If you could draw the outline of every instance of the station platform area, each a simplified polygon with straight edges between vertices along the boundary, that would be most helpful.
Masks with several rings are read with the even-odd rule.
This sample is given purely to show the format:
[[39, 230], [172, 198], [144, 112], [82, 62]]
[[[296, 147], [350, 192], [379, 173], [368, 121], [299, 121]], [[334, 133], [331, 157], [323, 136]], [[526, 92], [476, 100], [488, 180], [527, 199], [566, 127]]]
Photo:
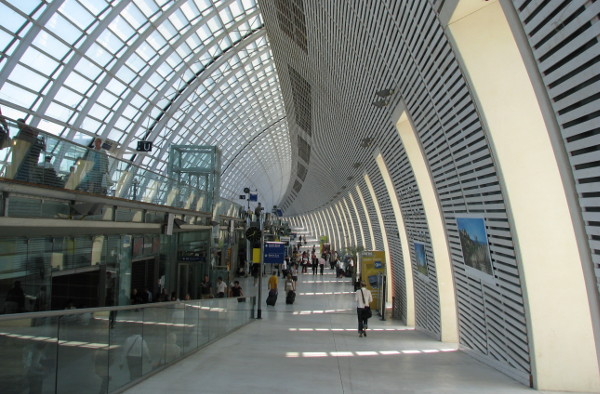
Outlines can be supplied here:
[[[457, 344], [439, 342], [392, 319], [383, 321], [375, 314], [369, 321], [368, 337], [359, 338], [352, 283], [347, 279], [336, 279], [331, 270], [326, 270], [324, 275], [299, 274], [296, 302], [286, 306], [281, 277], [279, 284], [279, 298], [274, 308], [265, 304], [267, 277], [262, 280], [262, 318], [256, 320], [125, 391], [129, 394], [180, 393], [377, 393], [512, 393], [543, 392], [530, 389], [460, 351]], [[246, 295], [256, 295], [258, 287], [253, 285], [253, 278], [244, 278], [240, 281]]]

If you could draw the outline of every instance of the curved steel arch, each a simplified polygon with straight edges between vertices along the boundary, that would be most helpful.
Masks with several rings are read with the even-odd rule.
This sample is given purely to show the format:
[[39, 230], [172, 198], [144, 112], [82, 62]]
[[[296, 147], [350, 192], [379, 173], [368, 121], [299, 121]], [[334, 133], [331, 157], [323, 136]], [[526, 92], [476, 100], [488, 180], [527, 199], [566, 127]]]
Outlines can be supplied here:
[[[173, 103], [171, 107], [177, 107], [184, 104], [186, 99], [195, 92], [197, 87], [205, 80], [201, 78], [195, 78], [192, 83], [187, 86], [185, 93], [182, 92]], [[172, 117], [162, 117], [155, 126], [153, 131], [150, 136], [151, 138], [156, 136], [165, 126], [166, 124]], [[213, 63], [212, 67], [217, 68], [226, 62], [226, 61], [235, 54], [232, 51], [227, 57], [222, 57], [217, 61]], [[238, 51], [253, 42], [247, 40], [242, 42], [240, 47], [238, 47]], [[193, 111], [188, 111], [188, 114], [185, 119], [182, 119], [179, 123], [183, 125]], [[257, 39], [266, 34], [267, 33], [262, 30], [254, 34], [258, 34]], [[166, 143], [165, 145], [169, 145], [172, 141], [175, 135], [171, 135], [170, 139]], [[249, 79], [251, 75], [244, 75], [245, 79]], [[223, 79], [221, 83], [226, 83]], [[216, 87], [221, 85], [214, 85]], [[209, 76], [210, 74], [204, 74]], [[201, 123], [200, 121], [195, 123]], [[196, 107], [193, 108], [195, 111]]]
[[[117, 70], [121, 69], [125, 63], [147, 39], [156, 29], [148, 28], [141, 34], [137, 35], [134, 45], [130, 45], [125, 53], [121, 55], [111, 68], [112, 72], [105, 70], [105, 75], [101, 84], [100, 82], [94, 92], [88, 99], [85, 105], [73, 126], [78, 129], [85, 118], [100, 95], [106, 90], [106, 86], [113, 80]], [[112, 117], [115, 121], [106, 125], [103, 135], [108, 131], [125, 109], [125, 103], [128, 103], [131, 98], [138, 93], [140, 89], [149, 79], [153, 75], [153, 71], [157, 69], [163, 62], [157, 60], [151, 65], [142, 78], [140, 78], [129, 94], [127, 99], [123, 100], [120, 112], [115, 111]], [[159, 26], [173, 13], [182, 7], [176, 3], [172, 3], [175, 4], [163, 11], [157, 20], [152, 21], [152, 25]], [[227, 6], [230, 3], [224, 3], [219, 7], [215, 8], [208, 14], [200, 19], [206, 19], [219, 13], [217, 11]], [[158, 59], [166, 58], [177, 49], [173, 44], [170, 51], [166, 51]], [[182, 35], [177, 41], [184, 41], [187, 37], [195, 32], [191, 27], [187, 33]], [[95, 42], [104, 30], [98, 29], [94, 29], [93, 37]], [[156, 103], [149, 99], [149, 104], [147, 107], [155, 107]], [[122, 146], [127, 146], [127, 136], [123, 142]], [[131, 129], [135, 130], [138, 125], [134, 124]], [[143, 113], [138, 119], [144, 119]], [[112, 22], [117, 15], [113, 15]], [[156, 97], [162, 97], [157, 94]], [[129, 132], [128, 136], [132, 135]]]
[[[197, 105], [191, 108], [183, 118], [179, 119], [175, 119], [172, 117], [163, 117], [153, 131], [151, 137], [156, 137], [161, 130], [166, 127], [166, 123], [172, 120], [176, 121], [180, 124], [185, 124], [193, 114], [197, 113], [197, 106], [203, 104], [199, 99]], [[186, 99], [195, 92], [197, 87], [202, 83], [202, 80], [196, 79], [193, 84], [189, 86], [186, 92], [178, 97], [178, 100], [174, 103], [174, 107], [176, 107], [184, 104]], [[176, 135], [172, 133], [164, 145], [165, 146], [171, 144]], [[207, 120], [205, 115], [201, 120], [196, 120], [195, 124], [202, 124], [203, 120]], [[245, 74], [243, 79], [250, 79], [253, 74]], [[211, 92], [216, 91], [220, 84], [213, 86]], [[223, 78], [221, 84], [226, 82]], [[215, 68], [219, 65], [215, 64]]]

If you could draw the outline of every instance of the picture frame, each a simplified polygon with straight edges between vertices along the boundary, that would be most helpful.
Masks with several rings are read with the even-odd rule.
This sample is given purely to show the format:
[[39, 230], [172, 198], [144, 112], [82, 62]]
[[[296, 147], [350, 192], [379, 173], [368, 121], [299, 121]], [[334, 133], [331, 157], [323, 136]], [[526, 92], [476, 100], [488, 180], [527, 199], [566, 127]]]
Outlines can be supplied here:
[[459, 238], [465, 265], [470, 268], [488, 275], [493, 275], [493, 270], [488, 237], [485, 225], [485, 221], [484, 217], [466, 216], [456, 217]]
[[425, 244], [423, 243], [414, 241], [413, 243], [415, 254], [416, 270], [423, 275], [428, 276], [428, 272], [427, 257], [425, 249]]

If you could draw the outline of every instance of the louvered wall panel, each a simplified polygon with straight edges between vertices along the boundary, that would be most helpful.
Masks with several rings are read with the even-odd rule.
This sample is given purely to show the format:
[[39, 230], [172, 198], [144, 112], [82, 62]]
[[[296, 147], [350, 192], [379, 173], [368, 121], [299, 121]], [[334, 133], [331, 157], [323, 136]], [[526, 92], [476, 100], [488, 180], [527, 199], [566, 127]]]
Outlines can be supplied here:
[[313, 237], [314, 236], [319, 232], [315, 223], [316, 219], [314, 214], [310, 214], [306, 216], [307, 222], [307, 229]]
[[327, 232], [320, 235], [327, 235], [331, 244], [337, 249], [339, 249], [339, 238], [338, 240], [336, 229], [338, 229], [339, 223], [337, 223], [336, 218], [329, 208], [328, 208], [321, 211], [326, 218], [328, 225]]
[[[399, 286], [396, 281], [400, 280], [400, 284], [404, 284], [403, 275], [399, 279], [397, 271], [397, 267], [403, 267], [403, 263], [400, 240], [398, 236], [398, 230], [394, 213], [383, 178], [380, 175], [378, 167], [375, 172], [370, 175], [371, 182], [376, 195], [380, 210], [383, 220], [387, 235], [387, 240], [389, 248], [390, 258], [394, 263], [395, 267], [391, 267], [392, 277], [390, 281], [393, 291], [393, 297], [397, 297], [399, 301], [405, 300], [405, 291], [400, 292]], [[382, 240], [382, 248], [379, 250], [384, 250]]]
[[[397, 20], [405, 21], [400, 26], [414, 55], [410, 62], [406, 64], [406, 73], [414, 77], [403, 80], [400, 88], [422, 144], [440, 200], [452, 251], [452, 261], [455, 272], [461, 341], [485, 357], [508, 366], [519, 380], [526, 381], [530, 372], [530, 366], [520, 361], [529, 359], [526, 335], [516, 335], [499, 322], [511, 319], [520, 333], [527, 333], [523, 311], [505, 308], [496, 301], [508, 298], [523, 305], [516, 261], [506, 256], [514, 256], [512, 238], [508, 226], [489, 233], [490, 249], [495, 270], [497, 265], [495, 255], [503, 256], [507, 271], [511, 270], [515, 275], [503, 275], [490, 279], [499, 283], [484, 293], [482, 280], [465, 269], [456, 227], [455, 218], [465, 213], [478, 214], [484, 217], [488, 225], [494, 220], [507, 220], [506, 210], [502, 203], [503, 199], [484, 132], [480, 123], [467, 86], [462, 78], [457, 78], [460, 73], [449, 44], [428, 2], [409, 3], [405, 2], [398, 9]], [[493, 350], [497, 343], [512, 344], [522, 352], [517, 356], [513, 356]]]
[[[403, 245], [400, 241], [400, 234], [394, 219], [394, 226], [395, 230], [388, 230], [388, 240], [391, 252], [392, 263], [393, 289], [393, 296], [396, 302], [393, 305], [393, 316], [406, 321], [407, 315], [407, 304], [406, 277], [404, 269], [404, 261], [403, 248], [407, 247], [410, 248], [410, 245]], [[387, 140], [388, 143], [381, 146], [381, 152], [387, 167], [391, 180], [395, 187], [395, 192], [400, 204], [401, 213], [404, 211], [402, 202], [403, 200], [402, 196], [404, 187], [403, 180], [412, 178], [403, 176], [403, 175], [412, 174], [409, 169], [408, 159], [401, 143], [398, 133], [393, 129], [386, 134], [394, 137]]]
[[353, 200], [356, 207], [356, 215], [360, 217], [360, 222], [361, 228], [358, 228], [359, 223], [357, 220], [356, 224], [357, 228], [356, 229], [357, 233], [363, 232], [364, 236], [364, 244], [358, 246], [362, 246], [366, 249], [369, 249], [371, 244], [368, 225], [366, 218], [367, 213], [364, 210], [362, 205], [358, 194], [354, 188], [350, 194]]
[[337, 202], [339, 210], [341, 213], [344, 226], [344, 236], [345, 242], [346, 247], [351, 246], [355, 246], [355, 244], [351, 227], [351, 221], [349, 217], [343, 199]]
[[334, 226], [336, 226], [338, 239], [335, 248], [337, 250], [341, 250], [345, 242], [345, 226], [343, 222], [343, 218], [337, 210], [333, 204], [332, 204], [330, 209], [334, 223]]
[[361, 227], [359, 224], [359, 214], [353, 203], [354, 202], [352, 193], [350, 191], [346, 197], [349, 213], [354, 219], [351, 224], [356, 235], [356, 244], [353, 246], [363, 246], [364, 248], [365, 243], [362, 238], [360, 229]]
[[[380, 229], [380, 224], [377, 216], [372, 198], [369, 189], [364, 181], [359, 183], [359, 185], [367, 210], [366, 214], [368, 214], [371, 225], [371, 229], [373, 233], [375, 240], [374, 250], [384, 250], [383, 245], [382, 235]], [[369, 234], [368, 231], [365, 235]]]
[[[421, 230], [411, 232], [409, 236], [409, 245], [405, 245], [410, 250], [415, 290], [415, 303], [420, 306], [415, 309], [415, 320], [417, 328], [428, 331], [434, 336], [439, 338], [441, 333], [440, 326], [439, 294], [438, 292], [435, 265], [429, 239], [425, 230], [427, 228], [420, 199], [414, 199], [410, 207], [401, 203], [404, 219], [409, 228]], [[381, 145], [383, 158], [391, 158], [392, 169], [388, 168], [392, 181], [396, 185], [397, 195], [401, 197], [407, 193], [401, 192], [405, 187], [398, 175], [404, 174], [416, 191], [416, 185], [398, 134], [393, 127], [384, 131], [381, 135], [375, 133], [375, 141], [386, 141]], [[391, 257], [396, 267], [393, 271], [394, 280], [400, 275], [402, 284], [404, 282], [404, 261], [394, 214], [387, 196], [387, 191], [382, 179], [372, 176], [372, 182], [380, 204], [390, 246]], [[426, 245], [428, 264], [428, 275], [418, 275], [416, 268], [416, 259], [412, 244], [415, 240]], [[406, 289], [401, 292], [394, 288], [395, 296], [399, 296], [403, 303], [403, 317], [406, 318]]]
[[575, 0], [568, 2], [545, 2], [513, 1], [522, 22], [553, 107], [556, 113], [564, 144], [570, 160], [588, 240], [590, 257], [594, 265], [597, 288], [600, 293], [600, 120], [600, 96], [599, 91], [600, 71], [600, 45], [598, 38], [600, 27], [600, 3], [582, 0]]
[[[297, 51], [278, 42], [274, 46], [274, 56], [284, 70], [288, 61], [293, 61], [293, 67], [313, 86], [313, 124], [311, 161], [305, 181], [311, 188], [304, 187], [290, 204], [291, 209], [321, 209], [344, 195], [344, 185], [354, 199], [366, 239], [370, 238], [365, 215], [369, 215], [376, 237], [377, 249], [383, 247], [376, 214], [364, 211], [353, 186], [358, 182], [368, 207], [372, 211], [370, 195], [361, 178], [364, 172], [373, 174], [377, 172], [370, 150], [357, 148], [362, 138], [372, 137], [383, 153], [399, 197], [410, 245], [395, 245], [395, 240], [389, 240], [394, 262], [394, 279], [403, 275], [401, 247], [409, 247], [414, 264], [413, 241], [425, 243], [430, 274], [425, 278], [415, 274], [415, 297], [417, 305], [417, 324], [432, 333], [439, 333], [439, 306], [435, 261], [420, 196], [405, 156], [401, 149], [388, 147], [395, 131], [390, 129], [390, 110], [403, 98], [419, 135], [439, 199], [448, 237], [456, 288], [461, 344], [474, 350], [483, 359], [502, 365], [502, 369], [527, 384], [530, 371], [527, 327], [519, 276], [504, 200], [485, 135], [467, 85], [436, 15], [441, 1], [413, 1], [351, 2], [306, 0], [304, 4], [307, 31], [308, 57], [298, 56]], [[490, 278], [492, 285], [465, 269], [455, 219], [465, 213], [478, 214], [486, 219], [495, 278]], [[392, 87], [398, 91], [387, 109], [372, 106], [375, 90]], [[580, 190], [591, 190], [586, 184], [579, 184]], [[580, 128], [582, 124], [574, 124], [569, 129]], [[290, 95], [285, 93], [286, 103], [290, 103]], [[361, 233], [355, 220], [356, 234]]]
[[310, 219], [310, 215], [304, 215], [300, 218], [302, 218], [302, 224], [304, 228], [307, 232], [312, 233], [313, 231], [313, 227], [312, 223]]

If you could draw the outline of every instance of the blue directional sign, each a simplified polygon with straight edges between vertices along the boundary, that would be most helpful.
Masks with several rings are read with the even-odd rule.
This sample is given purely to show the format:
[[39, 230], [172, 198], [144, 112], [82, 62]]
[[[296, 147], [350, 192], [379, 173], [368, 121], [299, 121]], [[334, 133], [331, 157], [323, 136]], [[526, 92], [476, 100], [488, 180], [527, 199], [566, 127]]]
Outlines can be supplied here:
[[282, 263], [285, 257], [285, 243], [281, 242], [265, 242], [264, 249], [264, 257], [263, 262], [266, 264], [278, 264]]

